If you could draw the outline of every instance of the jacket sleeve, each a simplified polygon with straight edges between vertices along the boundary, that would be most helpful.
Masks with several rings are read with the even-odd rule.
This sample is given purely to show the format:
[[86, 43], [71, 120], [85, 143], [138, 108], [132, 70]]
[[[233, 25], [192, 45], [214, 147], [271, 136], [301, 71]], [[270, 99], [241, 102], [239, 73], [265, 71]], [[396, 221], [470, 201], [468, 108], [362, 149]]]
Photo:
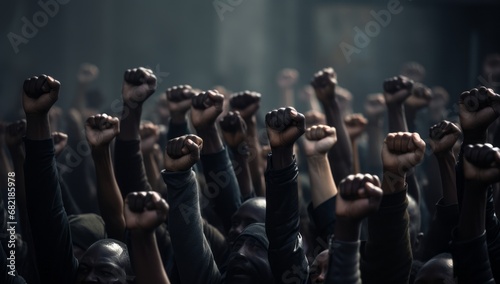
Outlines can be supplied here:
[[78, 267], [78, 263], [73, 254], [71, 235], [67, 216], [63, 206], [54, 153], [54, 148], [52, 139], [38, 141], [25, 139], [26, 158], [24, 167], [25, 175], [26, 199], [34, 243], [38, 269], [41, 283], [74, 283]]
[[493, 197], [493, 189], [491, 186], [488, 188], [488, 192], [486, 208], [486, 220], [485, 224], [486, 228], [486, 236], [490, 265], [494, 278], [497, 283], [500, 283], [500, 223], [495, 213], [495, 207]]
[[299, 213], [298, 186], [297, 182], [298, 170], [295, 158], [292, 164], [285, 168], [277, 170], [273, 170], [271, 154], [268, 157], [268, 167], [265, 174], [266, 184], [266, 232], [269, 242], [268, 257], [271, 269], [276, 283], [293, 283], [289, 282], [294, 279], [300, 281], [295, 283], [306, 283], [308, 276], [308, 265], [304, 250], [302, 246], [302, 238], [299, 232]]
[[181, 281], [181, 283], [199, 284], [216, 283], [221, 283], [221, 276], [208, 243], [203, 233], [203, 223], [200, 212], [198, 192], [198, 187], [194, 172], [190, 170], [182, 172], [169, 172], [163, 169], [162, 176], [168, 188], [168, 201], [170, 208], [168, 221], [169, 230], [176, 263]]
[[206, 187], [203, 191], [204, 195], [213, 205], [214, 212], [215, 212], [222, 222], [225, 230], [225, 235], [231, 227], [231, 217], [241, 205], [241, 199], [239, 186], [235, 175], [234, 170], [226, 149], [224, 149], [219, 152], [213, 154], [201, 155], [202, 166], [206, 182]]
[[115, 143], [114, 164], [116, 180], [118, 184], [123, 197], [125, 197], [130, 193], [136, 191], [151, 191], [152, 189], [148, 182], [140, 146], [140, 140], [125, 140], [115, 139]]
[[336, 196], [334, 196], [329, 199], [325, 201], [315, 208], [314, 209], [311, 202], [308, 207], [308, 212], [312, 229], [317, 237], [315, 240], [315, 248], [322, 248], [317, 253], [319, 254], [322, 250], [328, 249], [329, 239], [333, 234], [335, 226], [336, 218], [335, 214], [336, 202]]
[[167, 135], [167, 141], [171, 139], [191, 133], [188, 127], [188, 123], [187, 122], [179, 124], [172, 123], [170, 119]]
[[388, 195], [384, 195], [381, 203], [378, 212], [372, 215], [368, 219], [368, 238], [362, 256], [361, 270], [363, 283], [408, 283], [412, 264], [412, 255], [409, 234], [409, 216], [407, 210], [408, 202], [406, 194], [407, 189], [400, 192]]
[[359, 252], [360, 248], [360, 241], [354, 242], [344, 242], [336, 240], [332, 237], [330, 242], [329, 253], [329, 260], [327, 276], [324, 284], [344, 283], [345, 284], [361, 284], [360, 263], [360, 256]]

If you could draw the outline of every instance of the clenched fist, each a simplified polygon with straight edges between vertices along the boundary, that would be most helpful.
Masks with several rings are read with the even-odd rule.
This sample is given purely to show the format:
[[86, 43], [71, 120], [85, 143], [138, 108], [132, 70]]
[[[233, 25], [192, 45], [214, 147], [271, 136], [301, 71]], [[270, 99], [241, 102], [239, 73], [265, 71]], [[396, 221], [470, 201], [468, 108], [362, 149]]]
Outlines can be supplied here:
[[304, 148], [305, 153], [308, 157], [325, 155], [335, 144], [337, 140], [336, 129], [332, 127], [325, 125], [316, 125], [307, 129], [305, 133]]
[[386, 105], [398, 105], [403, 103], [411, 94], [411, 90], [413, 86], [413, 81], [403, 76], [399, 76], [386, 79], [383, 84], [384, 94]]
[[127, 195], [125, 201], [125, 205], [124, 215], [127, 229], [134, 231], [140, 231], [150, 233], [154, 231], [158, 226], [166, 221], [169, 209], [167, 202], [156, 192], [150, 191], [148, 192], [133, 192]]
[[350, 175], [342, 180], [339, 185], [339, 195], [337, 196], [336, 211], [336, 215], [341, 218], [351, 219], [359, 222], [370, 214], [376, 212], [378, 209], [383, 196], [383, 193], [380, 182], [377, 176], [368, 174], [357, 174], [355, 175]]
[[222, 113], [223, 109], [224, 96], [220, 94], [214, 90], [210, 90], [205, 92], [202, 92], [192, 98], [191, 120], [194, 127], [197, 131], [203, 130], [205, 128], [209, 126], [213, 126], [218, 116]]
[[314, 77], [310, 84], [314, 89], [318, 100], [323, 103], [332, 101], [335, 97], [335, 88], [337, 84], [337, 79], [336, 74], [332, 67], [328, 67], [330, 68], [325, 68], [321, 70], [314, 74]]
[[461, 94], [459, 100], [460, 109], [459, 114], [460, 120], [460, 124], [464, 132], [472, 132], [485, 131], [488, 127], [500, 114], [500, 96], [494, 93], [492, 89], [488, 89], [485, 87], [481, 87], [478, 89], [474, 88]]
[[364, 104], [365, 112], [368, 118], [378, 117], [382, 115], [386, 110], [386, 107], [385, 98], [383, 94], [378, 93], [376, 94], [372, 94], [368, 96]]
[[409, 96], [405, 102], [405, 105], [410, 108], [416, 110], [418, 110], [429, 105], [432, 99], [432, 94], [430, 89], [424, 85], [420, 83], [414, 83], [412, 88], [411, 91], [411, 95]]
[[435, 155], [443, 153], [451, 152], [455, 143], [461, 135], [461, 130], [454, 123], [444, 120], [439, 123], [432, 126], [429, 130], [429, 135], [430, 139], [429, 143], [432, 150]]
[[306, 127], [311, 127], [315, 125], [326, 124], [326, 118], [324, 114], [318, 111], [312, 110], [310, 110], [304, 114], [306, 123]]
[[238, 148], [246, 139], [246, 131], [247, 127], [245, 122], [237, 110], [234, 112], [230, 111], [221, 119], [220, 123], [220, 127], [222, 131], [223, 137], [228, 147], [233, 148]]
[[45, 75], [38, 76], [34, 76], [25, 80], [23, 86], [23, 105], [26, 115], [47, 115], [49, 111], [53, 104], [57, 101], [59, 93], [60, 86], [61, 86], [60, 82], [49, 76]]
[[385, 139], [382, 151], [382, 159], [384, 172], [388, 172], [401, 177], [405, 177], [405, 174], [422, 161], [425, 151], [425, 142], [420, 137], [418, 133], [399, 132], [397, 133], [389, 133]]
[[103, 147], [107, 147], [112, 140], [120, 133], [120, 121], [118, 118], [109, 116], [106, 114], [99, 114], [94, 116], [89, 117], [86, 121], [85, 126], [86, 137], [89, 144], [93, 149]]
[[175, 86], [167, 89], [166, 92], [167, 102], [167, 106], [171, 113], [175, 113], [176, 112], [184, 114], [190, 109], [191, 105], [191, 99], [196, 95], [190, 85], [178, 85], [180, 86]]
[[361, 114], [349, 114], [351, 115], [347, 115], [344, 119], [344, 122], [346, 129], [351, 141], [353, 141], [359, 137], [364, 131], [368, 122], [368, 120]]
[[288, 68], [285, 68], [280, 71], [277, 78], [277, 82], [279, 87], [283, 89], [292, 88], [295, 83], [297, 82], [299, 75], [297, 70]]
[[26, 120], [22, 119], [24, 120], [19, 120], [15, 122], [8, 125], [5, 130], [5, 142], [7, 146], [9, 149], [13, 149], [22, 145], [22, 139], [26, 132]]
[[62, 152], [67, 144], [68, 140], [68, 135], [62, 132], [52, 132], [52, 137], [54, 145], [54, 153], [56, 157]]
[[155, 92], [157, 85], [157, 79], [152, 70], [141, 67], [137, 68], [125, 70], [124, 77], [124, 81], [122, 87], [122, 93], [124, 101], [129, 104], [132, 103], [141, 104], [150, 96]]
[[305, 131], [305, 119], [303, 115], [295, 110], [293, 107], [274, 109], [273, 111], [267, 113], [265, 118], [267, 131], [268, 136], [271, 148], [292, 147], [295, 142]]
[[500, 181], [500, 149], [489, 144], [477, 144], [475, 145], [467, 145], [464, 151], [464, 174], [467, 179], [474, 180], [489, 184]]
[[159, 138], [160, 134], [160, 130], [158, 126], [151, 122], [146, 122], [141, 124], [139, 131], [141, 140], [141, 151], [144, 153], [149, 153], [154, 150], [154, 147]]
[[238, 111], [243, 119], [247, 121], [253, 117], [258, 110], [260, 106], [261, 94], [256, 92], [248, 91], [249, 90], [232, 94], [230, 98], [230, 105], [232, 109]]
[[164, 165], [166, 170], [174, 172], [181, 171], [185, 171], [191, 168], [200, 158], [200, 154], [202, 147], [203, 140], [199, 137], [195, 135], [185, 135], [169, 140], [166, 147]]

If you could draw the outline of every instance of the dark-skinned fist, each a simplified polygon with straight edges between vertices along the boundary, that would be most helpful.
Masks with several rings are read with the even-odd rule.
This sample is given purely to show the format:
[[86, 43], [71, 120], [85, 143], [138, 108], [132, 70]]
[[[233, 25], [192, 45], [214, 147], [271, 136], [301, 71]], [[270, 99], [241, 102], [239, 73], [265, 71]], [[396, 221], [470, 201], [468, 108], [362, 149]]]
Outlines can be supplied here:
[[265, 118], [267, 131], [268, 136], [271, 148], [292, 147], [295, 142], [305, 131], [305, 119], [304, 115], [298, 112], [292, 107], [285, 108], [280, 108], [267, 113]]
[[411, 90], [413, 86], [413, 81], [403, 76], [398, 76], [396, 77], [389, 78], [384, 81], [383, 86], [385, 101], [387, 106], [396, 105], [401, 105], [411, 94]]
[[444, 120], [430, 127], [429, 132], [429, 143], [432, 150], [435, 155], [439, 155], [437, 154], [452, 152], [453, 147], [461, 135], [461, 130], [454, 123]]
[[497, 182], [500, 180], [500, 149], [489, 144], [476, 144], [474, 145], [467, 145], [464, 150], [464, 174], [467, 179], [489, 184]]
[[351, 219], [356, 221], [360, 221], [368, 215], [377, 211], [383, 196], [383, 193], [379, 179], [377, 176], [368, 174], [357, 174], [355, 175], [350, 175], [342, 180], [339, 185], [339, 193], [337, 197], [336, 210], [336, 215], [341, 218]]
[[169, 207], [166, 201], [162, 199], [159, 193], [152, 191], [147, 192], [133, 192], [127, 195], [124, 206], [124, 215], [127, 229], [134, 231], [139, 231], [151, 233], [161, 224], [164, 223], [168, 215]]
[[200, 153], [202, 148], [203, 140], [199, 137], [195, 135], [185, 135], [169, 140], [166, 147], [165, 154], [164, 165], [166, 170], [174, 172], [185, 171], [191, 168], [200, 158]]
[[53, 104], [57, 101], [59, 93], [60, 86], [61, 86], [60, 82], [49, 76], [45, 75], [31, 77], [25, 80], [23, 86], [23, 105], [26, 115], [47, 115], [49, 111]]
[[155, 92], [157, 87], [157, 79], [152, 70], [147, 68], [139, 67], [140, 68], [129, 69], [125, 71], [124, 75], [124, 79], [122, 87], [122, 95], [125, 102], [129, 104], [141, 104]]
[[194, 127], [197, 131], [203, 130], [209, 126], [213, 126], [218, 116], [222, 113], [223, 109], [224, 96], [213, 90], [202, 92], [192, 98], [191, 119], [192, 123]]
[[337, 77], [335, 72], [333, 68], [329, 67], [330, 68], [325, 68], [315, 73], [313, 78], [310, 84], [314, 88], [317, 98], [321, 102], [326, 103], [330, 102], [335, 99], [335, 88], [337, 84]]
[[238, 148], [246, 139], [246, 131], [247, 127], [245, 122], [240, 115], [238, 111], [232, 112], [234, 111], [230, 111], [224, 116], [223, 116], [219, 123], [221, 131], [222, 131], [223, 137], [228, 147], [233, 148]]
[[230, 96], [230, 105], [233, 110], [238, 111], [243, 119], [247, 121], [253, 117], [258, 110], [260, 106], [261, 94], [259, 93], [246, 90], [246, 91], [235, 93]]

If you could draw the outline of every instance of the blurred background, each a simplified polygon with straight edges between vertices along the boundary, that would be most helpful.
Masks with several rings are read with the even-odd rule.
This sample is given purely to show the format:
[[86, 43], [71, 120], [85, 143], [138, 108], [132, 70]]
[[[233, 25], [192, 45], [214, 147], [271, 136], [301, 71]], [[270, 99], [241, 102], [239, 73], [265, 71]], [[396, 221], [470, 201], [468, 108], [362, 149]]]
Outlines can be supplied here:
[[12, 119], [20, 106], [20, 92], [23, 80], [30, 76], [43, 73], [51, 75], [61, 81], [62, 89], [58, 106], [65, 108], [71, 103], [77, 87], [77, 73], [81, 64], [85, 62], [96, 64], [100, 71], [98, 79], [91, 84], [104, 95], [103, 110], [108, 109], [120, 95], [124, 69], [140, 66], [148, 66], [156, 73], [159, 80], [158, 89], [154, 96], [158, 96], [170, 86], [187, 83], [201, 89], [209, 89], [220, 84], [233, 91], [249, 89], [263, 94], [261, 110], [265, 112], [280, 105], [280, 93], [276, 81], [278, 72], [285, 67], [299, 70], [297, 90], [308, 84], [314, 72], [326, 66], [332, 66], [337, 71], [339, 84], [351, 91], [354, 98], [354, 111], [362, 111], [363, 100], [367, 94], [381, 91], [382, 82], [386, 78], [400, 73], [403, 63], [416, 60], [426, 68], [426, 75], [423, 82], [430, 87], [440, 85], [448, 90], [454, 103], [460, 92], [478, 85], [480, 81], [482, 62], [487, 54], [500, 51], [500, 31], [497, 18], [500, 13], [500, 0], [458, 0], [344, 1], [310, 0], [266, 1], [262, 0], [170, 1], [135, 0], [113, 1], [41, 0], [37, 1], [3, 1], [1, 23], [3, 38], [0, 42], [2, 75], [0, 79], [0, 118]]

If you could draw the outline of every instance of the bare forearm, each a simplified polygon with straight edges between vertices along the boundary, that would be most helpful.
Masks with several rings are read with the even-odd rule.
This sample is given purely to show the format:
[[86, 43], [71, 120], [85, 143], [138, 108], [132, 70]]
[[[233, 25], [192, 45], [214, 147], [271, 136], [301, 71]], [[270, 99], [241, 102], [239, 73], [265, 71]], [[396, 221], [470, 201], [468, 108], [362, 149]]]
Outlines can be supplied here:
[[198, 129], [196, 130], [199, 137], [200, 136], [203, 140], [203, 147], [201, 151], [201, 154], [211, 154], [219, 152], [223, 149], [223, 144], [219, 134], [215, 125], [211, 125], [213, 126], [210, 126], [205, 129]]
[[140, 232], [131, 232], [132, 253], [131, 254], [133, 268], [136, 274], [136, 284], [143, 284], [156, 283], [161, 284], [169, 284], [170, 282], [162, 264], [162, 262], [154, 233]]
[[388, 108], [388, 112], [389, 118], [388, 116], [389, 131], [390, 133], [395, 132], [408, 132], [408, 129], [405, 117], [405, 113], [404, 106], [402, 105], [389, 105]]
[[250, 155], [248, 163], [252, 182], [255, 192], [257, 196], [265, 196], [265, 184], [264, 175], [263, 171], [261, 167], [262, 162], [260, 152], [261, 154], [261, 147], [259, 143], [257, 129], [255, 119], [251, 119], [246, 121], [247, 127], [247, 142], [249, 150]]
[[106, 225], [106, 229], [109, 237], [119, 240], [124, 240], [125, 222], [123, 215], [123, 199], [114, 174], [109, 146], [99, 149], [92, 149], [92, 155], [94, 160], [97, 180], [97, 196], [101, 214]]
[[370, 170], [374, 173], [378, 173], [382, 167], [382, 163], [380, 157], [380, 153], [382, 149], [383, 133], [382, 129], [383, 125], [383, 121], [382, 117], [376, 117], [372, 118], [369, 118], [369, 122], [367, 126], [368, 142], [368, 158], [367, 162]]
[[122, 115], [120, 123], [120, 134], [116, 137], [121, 140], [139, 140], [140, 138], [139, 130], [141, 117], [142, 113], [142, 104], [137, 103], [133, 102], [128, 103], [124, 102], [123, 106]]
[[318, 157], [308, 157], [307, 161], [308, 163], [310, 183], [311, 185], [311, 195], [313, 207], [315, 208], [324, 202], [337, 194], [337, 190], [332, 174], [331, 174], [329, 162], [326, 156], [322, 156]]
[[457, 194], [456, 189], [456, 181], [455, 162], [456, 164], [455, 158], [452, 152], [448, 152], [441, 155], [436, 155], [438, 162], [441, 178], [442, 189], [443, 199], [443, 205], [448, 205], [457, 204], [458, 202]]
[[27, 119], [26, 138], [32, 140], [45, 140], [51, 138], [51, 132], [50, 127], [49, 118], [47, 114], [43, 115], [33, 115], [27, 114]]
[[232, 161], [235, 174], [239, 184], [240, 192], [242, 199], [245, 199], [252, 195], [253, 190], [252, 185], [252, 180], [249, 166], [248, 161], [248, 156], [244, 154], [240, 153], [238, 149], [231, 148], [231, 152], [233, 153], [234, 161]]
[[148, 153], [143, 153], [144, 160], [144, 164], [148, 181], [148, 182], [151, 186], [153, 190], [157, 191], [158, 189], [158, 185], [160, 177], [160, 170], [158, 166], [158, 164], [154, 156], [154, 151], [152, 151]]

